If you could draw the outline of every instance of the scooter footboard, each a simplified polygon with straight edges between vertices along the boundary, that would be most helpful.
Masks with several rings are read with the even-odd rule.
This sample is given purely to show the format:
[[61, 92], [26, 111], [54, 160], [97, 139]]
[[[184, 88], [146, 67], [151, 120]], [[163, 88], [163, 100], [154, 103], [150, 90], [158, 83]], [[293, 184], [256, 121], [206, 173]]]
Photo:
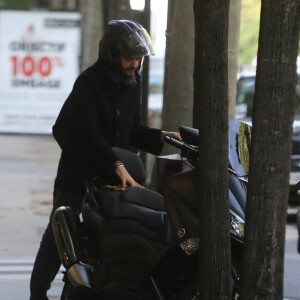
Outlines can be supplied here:
[[55, 240], [58, 251], [61, 261], [63, 265], [66, 269], [68, 274], [69, 279], [74, 286], [82, 286], [91, 287], [91, 279], [93, 268], [92, 266], [85, 263], [86, 259], [83, 251], [82, 234], [80, 227], [80, 223], [78, 215], [69, 207], [63, 206], [56, 209], [52, 217], [52, 226]]

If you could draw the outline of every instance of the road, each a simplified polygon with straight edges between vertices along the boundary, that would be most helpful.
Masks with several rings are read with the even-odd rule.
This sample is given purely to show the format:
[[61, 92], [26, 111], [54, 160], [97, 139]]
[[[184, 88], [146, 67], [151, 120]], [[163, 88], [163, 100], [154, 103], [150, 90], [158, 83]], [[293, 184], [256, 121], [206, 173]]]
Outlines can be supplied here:
[[[53, 183], [60, 154], [60, 150], [51, 136], [11, 135], [2, 135], [0, 137], [0, 234], [1, 238], [0, 249], [0, 300], [29, 300], [29, 280], [35, 255], [38, 249], [40, 240], [48, 221], [52, 200]], [[286, 299], [300, 299], [300, 255], [296, 252], [297, 232], [294, 222], [287, 225], [286, 238], [284, 293]], [[60, 272], [56, 278], [49, 293], [49, 299], [58, 300], [62, 285]]]

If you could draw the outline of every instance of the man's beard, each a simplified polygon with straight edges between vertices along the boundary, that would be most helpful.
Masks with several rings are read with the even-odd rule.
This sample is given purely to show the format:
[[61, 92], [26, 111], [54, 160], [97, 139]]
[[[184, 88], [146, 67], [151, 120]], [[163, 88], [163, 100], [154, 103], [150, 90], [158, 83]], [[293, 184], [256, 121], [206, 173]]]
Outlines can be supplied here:
[[138, 80], [139, 74], [135, 74], [137, 73], [135, 71], [133, 75], [129, 75], [124, 71], [126, 70], [122, 68], [122, 72], [121, 73], [119, 68], [118, 72], [116, 69], [109, 69], [108, 72], [109, 76], [111, 79], [117, 86], [122, 87], [132, 87], [137, 85], [138, 84]]
[[128, 69], [124, 69], [124, 73], [128, 76], [131, 77], [135, 77], [135, 75], [136, 69], [132, 68], [126, 68]]

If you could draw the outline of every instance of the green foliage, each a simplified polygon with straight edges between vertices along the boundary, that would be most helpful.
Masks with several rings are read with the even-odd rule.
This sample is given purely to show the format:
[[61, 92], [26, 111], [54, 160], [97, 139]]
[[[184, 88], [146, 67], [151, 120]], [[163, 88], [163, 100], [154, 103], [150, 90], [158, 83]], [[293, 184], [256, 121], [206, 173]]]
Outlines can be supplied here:
[[246, 64], [251, 63], [253, 59], [257, 56], [258, 43], [260, 14], [261, 2], [260, 0], [242, 0], [241, 21], [240, 37], [239, 56], [239, 64]]
[[[257, 56], [259, 32], [260, 18], [261, 0], [242, 0], [241, 21], [240, 35], [239, 50], [239, 64], [250, 64], [255, 57]], [[299, 57], [300, 55], [300, 45], [299, 47]]]
[[12, 9], [21, 8], [26, 8], [35, 7], [37, 6], [38, 0], [0, 0], [0, 8], [14, 8]]

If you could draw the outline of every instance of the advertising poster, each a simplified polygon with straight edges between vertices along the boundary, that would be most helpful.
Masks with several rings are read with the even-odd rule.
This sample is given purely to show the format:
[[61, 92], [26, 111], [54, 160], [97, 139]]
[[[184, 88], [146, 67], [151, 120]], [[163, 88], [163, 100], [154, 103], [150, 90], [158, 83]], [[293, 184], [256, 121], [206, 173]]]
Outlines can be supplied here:
[[75, 12], [16, 11], [8, 10], [1, 10], [0, 16], [0, 133], [20, 133], [49, 134], [60, 110], [73, 85], [75, 80], [79, 73], [80, 41], [81, 36], [80, 25], [80, 14]]

